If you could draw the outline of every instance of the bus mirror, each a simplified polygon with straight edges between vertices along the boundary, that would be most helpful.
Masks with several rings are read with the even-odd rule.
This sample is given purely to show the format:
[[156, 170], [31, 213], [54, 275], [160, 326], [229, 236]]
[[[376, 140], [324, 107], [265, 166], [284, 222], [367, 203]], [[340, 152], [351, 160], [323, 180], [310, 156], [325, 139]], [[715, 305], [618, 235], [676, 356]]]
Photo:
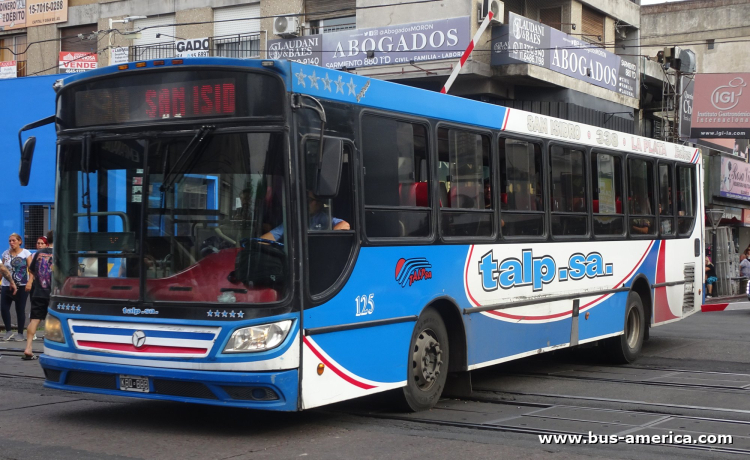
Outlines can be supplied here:
[[24, 142], [21, 154], [21, 159], [19, 167], [19, 179], [21, 186], [27, 186], [29, 181], [31, 168], [36, 141], [36, 137], [31, 136]]
[[318, 177], [315, 186], [315, 195], [320, 198], [333, 198], [338, 194], [343, 158], [343, 143], [342, 139], [325, 137], [323, 149], [318, 168]]

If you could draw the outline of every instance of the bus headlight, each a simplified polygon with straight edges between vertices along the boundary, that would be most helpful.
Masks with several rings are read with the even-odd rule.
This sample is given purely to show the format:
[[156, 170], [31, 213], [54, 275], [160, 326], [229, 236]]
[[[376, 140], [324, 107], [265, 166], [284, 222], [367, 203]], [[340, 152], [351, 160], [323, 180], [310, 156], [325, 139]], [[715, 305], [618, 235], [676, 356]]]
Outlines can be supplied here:
[[234, 331], [225, 348], [223, 353], [253, 352], [269, 350], [276, 347], [282, 343], [286, 337], [292, 325], [292, 319], [269, 324], [246, 327]]
[[48, 314], [45, 320], [45, 325], [44, 336], [45, 340], [48, 340], [61, 343], [65, 343], [65, 339], [63, 334], [61, 321], [56, 317], [52, 315]]

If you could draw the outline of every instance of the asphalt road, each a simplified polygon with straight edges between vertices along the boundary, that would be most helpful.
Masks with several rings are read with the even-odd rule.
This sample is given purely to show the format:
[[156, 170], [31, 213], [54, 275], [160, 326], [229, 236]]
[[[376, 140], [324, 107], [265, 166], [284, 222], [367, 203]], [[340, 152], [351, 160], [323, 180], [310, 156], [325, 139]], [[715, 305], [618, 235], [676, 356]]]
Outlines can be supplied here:
[[[607, 364], [597, 347], [556, 352], [472, 372], [473, 392], [460, 398], [446, 398], [432, 411], [415, 414], [395, 413], [388, 394], [301, 413], [272, 413], [215, 407], [144, 401], [53, 391], [42, 388], [42, 373], [37, 362], [22, 361], [18, 352], [6, 350], [15, 344], [0, 343], [0, 385], [0, 459], [232, 459], [267, 458], [374, 459], [595, 458], [735, 458], [750, 451], [750, 303], [745, 303], [748, 309], [696, 314], [686, 320], [653, 329], [640, 360], [626, 367]], [[540, 444], [539, 433], [621, 434], [708, 433], [734, 435], [734, 444], [726, 446], [696, 446], [606, 444], [588, 445]]]

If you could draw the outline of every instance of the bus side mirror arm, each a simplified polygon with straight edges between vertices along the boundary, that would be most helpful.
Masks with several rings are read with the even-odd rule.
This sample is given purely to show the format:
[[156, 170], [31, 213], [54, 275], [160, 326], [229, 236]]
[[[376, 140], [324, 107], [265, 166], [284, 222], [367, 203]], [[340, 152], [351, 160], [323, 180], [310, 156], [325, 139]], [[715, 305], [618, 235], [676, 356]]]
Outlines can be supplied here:
[[19, 146], [21, 154], [21, 158], [19, 166], [19, 181], [21, 186], [27, 186], [28, 184], [36, 141], [36, 137], [32, 136], [27, 139], [24, 143], [21, 136], [23, 132], [52, 123], [56, 121], [56, 116], [53, 115], [48, 117], [26, 125], [21, 128], [18, 134], [19, 142]]
[[[324, 147], [324, 134], [326, 122], [327, 122], [326, 117], [325, 110], [320, 101], [316, 98], [308, 95], [296, 93], [292, 95], [292, 108], [296, 109], [303, 108], [314, 110], [319, 116], [321, 120], [321, 123], [319, 139], [320, 145], [318, 157], [318, 168], [317, 175], [319, 175], [321, 166], [323, 161]], [[303, 103], [303, 98], [313, 101], [316, 105], [308, 105]]]

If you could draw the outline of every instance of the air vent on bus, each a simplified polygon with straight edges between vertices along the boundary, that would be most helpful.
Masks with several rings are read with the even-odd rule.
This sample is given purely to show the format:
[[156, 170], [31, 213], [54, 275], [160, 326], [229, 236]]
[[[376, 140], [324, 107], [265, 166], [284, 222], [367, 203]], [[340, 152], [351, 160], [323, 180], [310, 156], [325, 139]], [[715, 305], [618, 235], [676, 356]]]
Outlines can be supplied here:
[[684, 279], [685, 283], [684, 286], [683, 309], [683, 313], [693, 312], [694, 307], [695, 291], [695, 263], [689, 263], [684, 265]]
[[117, 390], [117, 385], [115, 375], [111, 374], [94, 373], [75, 371], [71, 371], [67, 373], [66, 385], [104, 389]]
[[45, 376], [46, 380], [57, 383], [60, 380], [61, 372], [60, 370], [50, 369], [45, 368], [43, 369]]
[[263, 387], [229, 386], [222, 386], [222, 389], [225, 390], [230, 397], [235, 400], [248, 400], [265, 401], [278, 400], [279, 398], [278, 394], [271, 389]]
[[153, 379], [154, 393], [191, 398], [206, 399], [218, 399], [214, 393], [205, 385], [203, 383], [195, 382], [189, 382], [164, 379]]

